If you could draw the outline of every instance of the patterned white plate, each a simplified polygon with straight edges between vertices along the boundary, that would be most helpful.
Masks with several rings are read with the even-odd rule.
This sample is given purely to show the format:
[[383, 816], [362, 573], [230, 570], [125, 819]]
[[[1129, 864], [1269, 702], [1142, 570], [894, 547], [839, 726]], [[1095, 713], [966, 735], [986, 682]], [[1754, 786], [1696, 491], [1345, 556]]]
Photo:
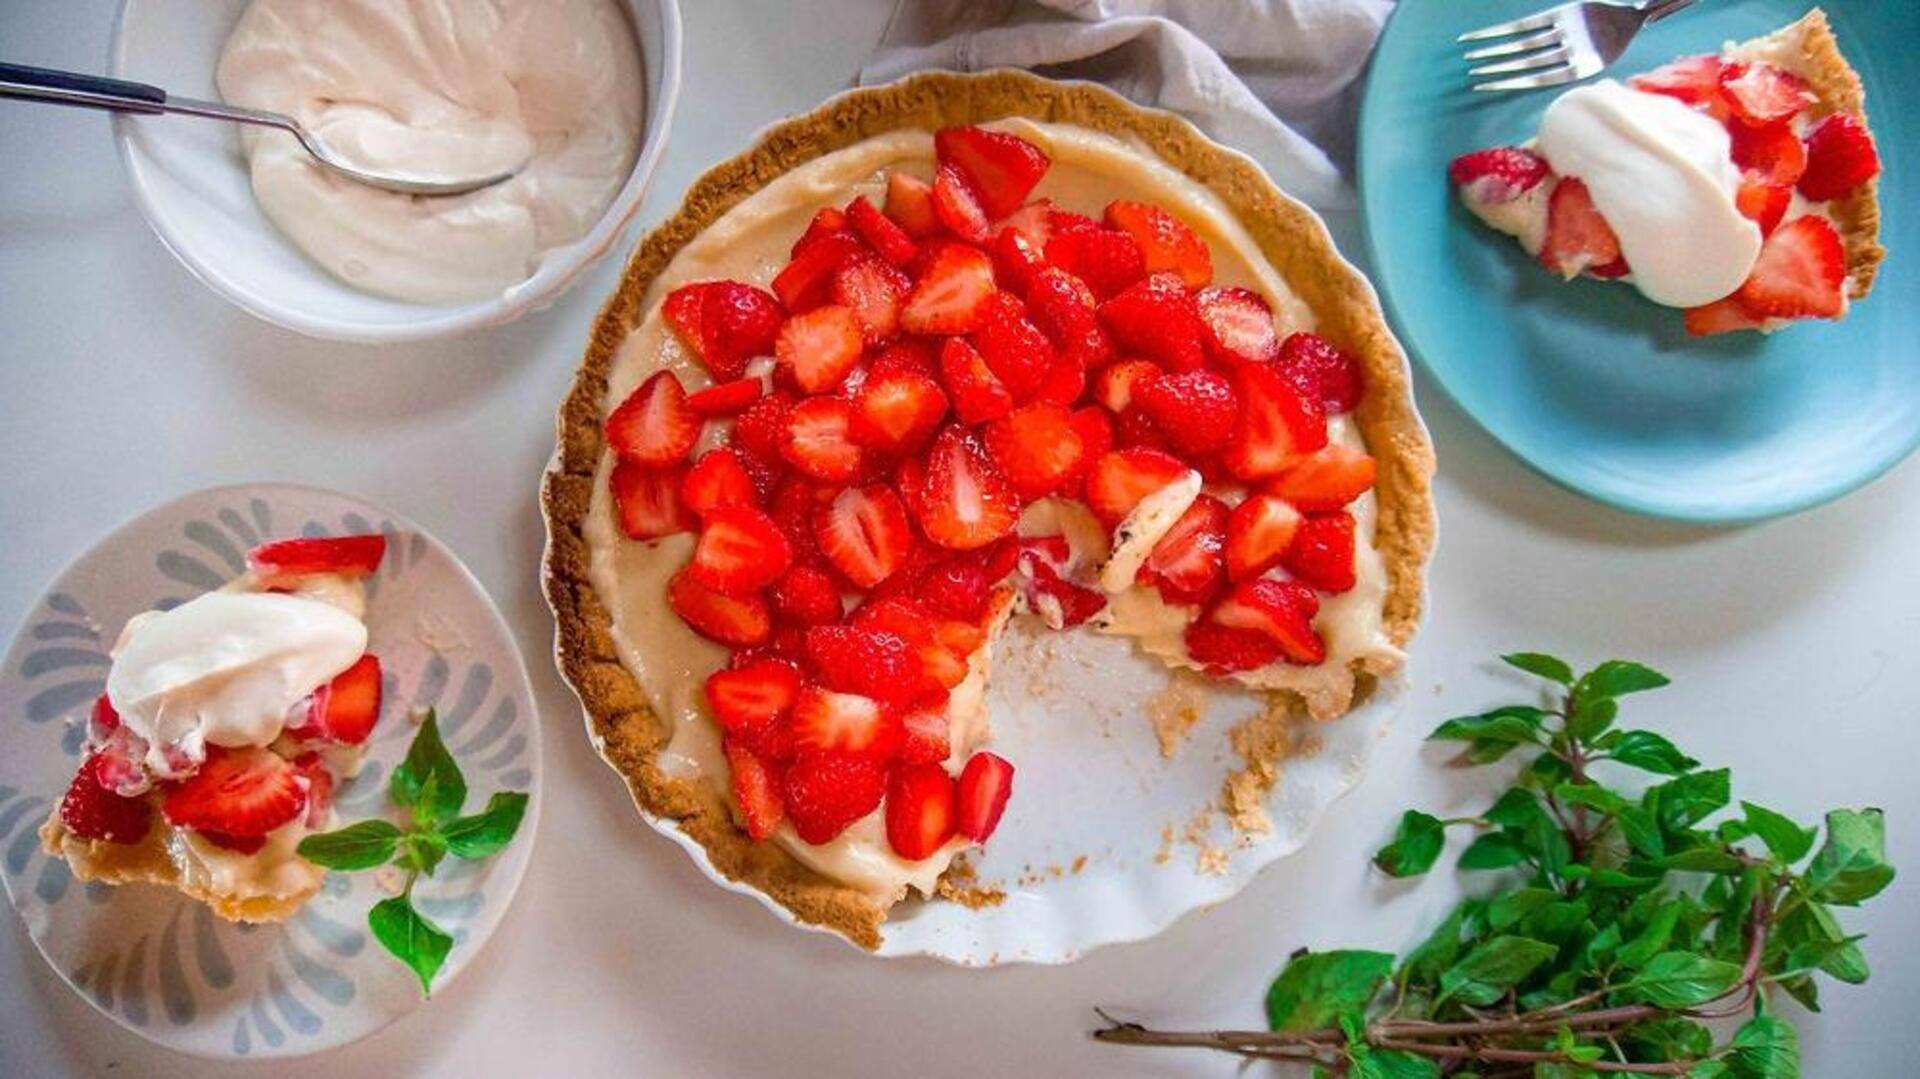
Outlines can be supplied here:
[[128, 617], [146, 609], [171, 606], [222, 584], [244, 568], [244, 551], [264, 538], [378, 532], [389, 539], [386, 560], [369, 585], [370, 650], [382, 659], [384, 700], [362, 773], [337, 792], [338, 817], [344, 822], [384, 813], [386, 779], [412, 739], [408, 710], [436, 705], [442, 734], [468, 778], [471, 808], [501, 788], [532, 792], [533, 800], [519, 836], [501, 855], [482, 863], [450, 861], [415, 890], [421, 911], [453, 933], [456, 942], [435, 986], [444, 989], [472, 960], [503, 916], [529, 862], [540, 806], [541, 751], [529, 683], [514, 641], [490, 599], [453, 554], [409, 520], [344, 494], [293, 485], [248, 485], [201, 490], [149, 511], [110, 534], [63, 572], [28, 613], [0, 668], [0, 721], [9, 727], [0, 761], [0, 878], [44, 957], [75, 990], [118, 1023], [168, 1048], [206, 1057], [291, 1057], [347, 1044], [387, 1026], [422, 1001], [413, 974], [386, 954], [366, 931], [366, 910], [383, 896], [370, 873], [328, 873], [321, 892], [285, 924], [254, 927], [226, 923], [168, 888], [78, 884], [63, 861], [46, 857], [35, 834], [76, 771], [84, 716], [103, 688], [111, 644]]

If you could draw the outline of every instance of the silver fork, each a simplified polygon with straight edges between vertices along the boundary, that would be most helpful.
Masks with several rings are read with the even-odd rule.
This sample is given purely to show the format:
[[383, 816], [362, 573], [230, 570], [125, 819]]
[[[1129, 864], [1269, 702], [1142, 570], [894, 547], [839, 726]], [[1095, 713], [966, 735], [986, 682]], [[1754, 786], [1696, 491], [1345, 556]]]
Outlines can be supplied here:
[[1463, 58], [1469, 62], [1514, 57], [1470, 68], [1468, 77], [1479, 79], [1471, 88], [1477, 91], [1511, 91], [1558, 85], [1596, 75], [1621, 55], [1641, 28], [1692, 4], [1695, 0], [1575, 0], [1528, 16], [1461, 34], [1456, 40], [1462, 43], [1507, 38], [1512, 39], [1466, 51]]

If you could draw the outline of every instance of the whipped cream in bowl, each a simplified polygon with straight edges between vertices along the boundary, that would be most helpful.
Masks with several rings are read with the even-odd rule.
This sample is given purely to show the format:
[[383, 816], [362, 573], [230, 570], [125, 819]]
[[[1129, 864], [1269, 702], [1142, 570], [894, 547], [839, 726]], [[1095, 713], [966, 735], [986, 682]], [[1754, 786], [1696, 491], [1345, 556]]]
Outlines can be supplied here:
[[550, 303], [626, 233], [662, 150], [678, 89], [680, 40], [677, 6], [667, 0], [574, 0], [494, 4], [471, 0], [377, 3], [372, 0], [127, 0], [115, 33], [112, 71], [174, 91], [293, 114], [355, 163], [430, 178], [517, 168], [512, 179], [467, 195], [426, 199], [376, 190], [325, 172], [284, 134], [169, 119], [114, 117], [115, 134], [143, 211], [170, 250], [209, 286], [261, 318], [312, 336], [376, 343], [441, 336], [505, 322]]

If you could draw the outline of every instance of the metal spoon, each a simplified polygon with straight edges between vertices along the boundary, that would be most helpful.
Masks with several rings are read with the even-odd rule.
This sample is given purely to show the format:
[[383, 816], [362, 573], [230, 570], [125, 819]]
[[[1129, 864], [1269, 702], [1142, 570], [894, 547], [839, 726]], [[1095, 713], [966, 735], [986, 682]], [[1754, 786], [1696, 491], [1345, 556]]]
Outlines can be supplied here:
[[291, 133], [320, 165], [341, 176], [377, 188], [410, 195], [445, 196], [464, 194], [494, 185], [513, 177], [525, 163], [508, 170], [474, 178], [435, 179], [370, 172], [350, 164], [292, 117], [278, 113], [174, 96], [155, 86], [85, 74], [0, 63], [0, 98], [12, 98], [138, 114], [179, 114], [275, 128]]

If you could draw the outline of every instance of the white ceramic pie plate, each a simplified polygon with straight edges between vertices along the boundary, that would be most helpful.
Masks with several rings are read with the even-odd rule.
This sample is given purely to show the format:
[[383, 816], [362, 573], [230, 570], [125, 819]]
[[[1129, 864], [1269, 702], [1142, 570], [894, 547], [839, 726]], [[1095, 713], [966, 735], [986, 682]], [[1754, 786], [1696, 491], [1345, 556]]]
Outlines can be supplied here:
[[160, 886], [79, 884], [64, 863], [41, 852], [36, 831], [75, 773], [82, 731], [76, 723], [102, 690], [110, 646], [128, 616], [214, 588], [242, 570], [244, 550], [264, 538], [379, 531], [388, 536], [388, 553], [369, 590], [370, 649], [382, 660], [384, 705], [361, 773], [338, 790], [338, 815], [344, 823], [383, 813], [387, 774], [405, 754], [413, 729], [403, 716], [411, 707], [437, 706], [443, 734], [468, 778], [470, 808], [502, 789], [530, 791], [534, 797], [520, 835], [499, 857], [483, 862], [449, 862], [415, 891], [423, 911], [454, 934], [455, 944], [435, 986], [443, 990], [468, 967], [505, 914], [530, 860], [540, 808], [541, 746], [527, 675], [511, 634], [482, 588], [450, 551], [406, 519], [349, 496], [310, 487], [264, 484], [201, 490], [156, 508], [113, 531], [61, 573], [28, 612], [0, 668], [0, 696], [8, 726], [0, 761], [0, 878], [36, 945], [56, 972], [99, 1011], [137, 1034], [182, 1053], [221, 1058], [293, 1057], [343, 1045], [378, 1031], [422, 1003], [415, 977], [374, 943], [365, 929], [366, 910], [384, 894], [369, 873], [329, 873], [319, 893], [287, 923], [255, 927], [219, 921], [198, 903]]

